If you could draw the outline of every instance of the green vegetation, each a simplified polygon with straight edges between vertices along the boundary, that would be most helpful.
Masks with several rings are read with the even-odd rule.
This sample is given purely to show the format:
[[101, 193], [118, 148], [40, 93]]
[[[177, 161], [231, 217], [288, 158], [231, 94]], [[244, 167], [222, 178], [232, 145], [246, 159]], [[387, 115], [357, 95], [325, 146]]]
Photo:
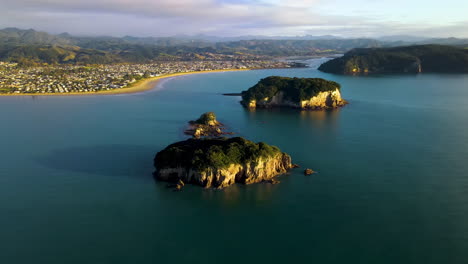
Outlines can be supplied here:
[[331, 54], [342, 53], [354, 48], [359, 47], [363, 48], [370, 47], [378, 47], [382, 45], [377, 41], [370, 39], [333, 39], [311, 40], [259, 40], [246, 40], [216, 43], [215, 48], [217, 51], [234, 53], [232, 52], [241, 52], [249, 54], [273, 56], [273, 57], [284, 56], [323, 56], [323, 54]]
[[305, 100], [307, 100], [321, 92], [328, 91], [333, 91], [340, 88], [340, 84], [320, 78], [294, 78], [274, 76], [270, 76], [261, 80], [255, 85], [246, 91], [242, 91], [242, 103], [247, 105], [250, 101], [255, 100], [259, 101], [268, 98], [268, 101], [279, 92], [283, 92], [284, 99], [294, 102], [299, 102]]
[[321, 65], [318, 70], [331, 73], [346, 74], [377, 73], [416, 73], [420, 72], [463, 73], [468, 72], [468, 50], [461, 48], [452, 46], [432, 45], [421, 45], [419, 46], [413, 46], [389, 48], [361, 49], [356, 49], [346, 53], [343, 57], [331, 60]]
[[240, 137], [232, 138], [202, 139], [190, 139], [172, 144], [167, 147], [163, 150], [157, 153], [154, 162], [155, 166], [164, 168], [166, 167], [177, 168], [175, 167], [192, 168], [203, 171], [208, 168], [225, 168], [233, 164], [243, 164], [255, 161], [261, 158], [273, 157], [282, 153], [278, 148], [262, 142], [256, 143]]
[[0, 30], [0, 60], [15, 62], [19, 62], [23, 65], [33, 65], [39, 63], [55, 64], [59, 63], [74, 64], [100, 64], [124, 62], [135, 63], [148, 63], [154, 61], [183, 61], [202, 60], [206, 61], [225, 60], [262, 60], [280, 56], [322, 56], [328, 54], [341, 53], [356, 47], [375, 47], [380, 45], [377, 40], [363, 39], [297, 40], [250, 40], [215, 42], [184, 38], [145, 38], [125, 37], [121, 38], [113, 37], [74, 37], [68, 34], [53, 35], [32, 30], [23, 30], [12, 28]]
[[64, 63], [71, 64], [102, 64], [122, 62], [125, 61], [117, 55], [102, 51], [88, 49], [84, 49], [74, 46], [37, 45], [0, 45], [0, 60], [3, 61], [16, 62], [21, 66], [35, 66], [46, 63], [47, 64], [60, 64]]
[[[335, 38], [325, 39], [257, 39], [228, 41], [217, 38], [213, 39], [207, 39], [192, 37], [149, 37], [145, 38], [131, 37], [76, 37], [65, 33], [56, 35], [30, 30], [23, 30], [14, 28], [0, 29], [0, 60], [18, 62], [24, 65], [43, 63], [53, 64], [57, 63], [76, 64], [99, 64], [125, 62], [132, 63], [148, 63], [154, 61], [185, 61], [202, 60], [206, 61], [225, 60], [261, 60], [274, 57], [297, 56], [323, 56], [344, 53], [355, 48], [372, 48], [388, 46], [434, 43], [464, 47], [468, 44], [468, 40], [451, 38], [445, 39], [429, 39], [422, 42], [385, 42], [373, 39], [339, 39]], [[352, 66], [361, 62], [351, 62]], [[403, 60], [409, 59], [403, 56]], [[394, 56], [399, 59], [399, 55]]]
[[208, 125], [212, 124], [212, 123], [217, 121], [216, 118], [216, 116], [214, 112], [208, 112], [201, 115], [200, 118], [193, 122], [191, 123], [203, 125]]

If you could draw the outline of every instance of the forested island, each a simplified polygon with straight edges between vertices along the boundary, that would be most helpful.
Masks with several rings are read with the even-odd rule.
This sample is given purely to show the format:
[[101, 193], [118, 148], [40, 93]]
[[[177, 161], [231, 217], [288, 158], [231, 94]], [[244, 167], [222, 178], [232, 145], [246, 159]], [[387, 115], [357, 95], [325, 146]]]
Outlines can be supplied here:
[[205, 187], [222, 188], [236, 183], [247, 184], [269, 181], [275, 183], [274, 177], [284, 173], [292, 167], [291, 158], [288, 154], [284, 153], [278, 148], [262, 142], [256, 143], [240, 137], [232, 138], [212, 138], [190, 139], [172, 144], [156, 154], [154, 161], [154, 165], [156, 169], [153, 176], [158, 180], [176, 183], [175, 187], [179, 190], [186, 183], [198, 185]]
[[290, 107], [295, 108], [316, 110], [337, 108], [343, 106], [347, 103], [341, 96], [340, 90], [341, 86], [335, 82], [319, 78], [295, 78], [275, 76], [271, 76], [261, 80], [252, 87], [247, 90], [242, 92], [242, 99], [241, 104], [248, 108]]
[[362, 74], [385, 73], [419, 73], [423, 72], [442, 73], [468, 73], [468, 49], [453, 46], [435, 45], [419, 45], [417, 46], [412, 46], [389, 48], [377, 48], [355, 49], [348, 52], [342, 57], [331, 60], [321, 65], [318, 69], [324, 72], [340, 74]]

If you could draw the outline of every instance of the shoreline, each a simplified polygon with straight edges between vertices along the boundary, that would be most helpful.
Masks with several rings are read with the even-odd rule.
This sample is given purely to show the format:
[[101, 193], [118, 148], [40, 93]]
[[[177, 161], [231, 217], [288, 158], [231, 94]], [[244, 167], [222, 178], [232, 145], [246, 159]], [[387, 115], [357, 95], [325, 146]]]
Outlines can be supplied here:
[[59, 93], [34, 93], [0, 94], [0, 98], [2, 96], [72, 96], [95, 95], [108, 95], [129, 94], [142, 92], [151, 90], [156, 87], [157, 83], [162, 79], [180, 76], [196, 74], [209, 73], [223, 72], [240, 71], [247, 71], [253, 69], [247, 68], [245, 69], [226, 69], [218, 70], [200, 71], [184, 72], [168, 74], [149, 78], [138, 81], [125, 88], [121, 88], [109, 90], [94, 92], [81, 92]]

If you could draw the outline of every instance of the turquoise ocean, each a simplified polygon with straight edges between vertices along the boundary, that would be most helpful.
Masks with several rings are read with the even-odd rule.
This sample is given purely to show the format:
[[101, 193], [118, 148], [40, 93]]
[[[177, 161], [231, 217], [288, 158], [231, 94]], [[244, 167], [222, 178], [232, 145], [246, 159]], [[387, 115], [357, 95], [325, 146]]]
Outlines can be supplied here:
[[[309, 60], [312, 68], [262, 70], [187, 75], [163, 80], [151, 91], [135, 94], [101, 96], [15, 97], [0, 97], [0, 264], [197, 263], [438, 263], [468, 263], [468, 75], [444, 74], [344, 76], [321, 73], [315, 69], [323, 60]], [[182, 134], [186, 123], [207, 111], [214, 111], [222, 123], [240, 136], [278, 146], [292, 156], [294, 162], [319, 172], [306, 178], [300, 168], [280, 177], [281, 184], [238, 185], [221, 190], [210, 190], [190, 185], [181, 192], [174, 192], [152, 178], [154, 154], [169, 144], [187, 138]], [[290, 109], [246, 111], [239, 103], [240, 97], [228, 97], [220, 94], [245, 90], [262, 78], [273, 75], [299, 77], [322, 77], [342, 84], [342, 95], [350, 104], [341, 109], [325, 112], [298, 111]]]

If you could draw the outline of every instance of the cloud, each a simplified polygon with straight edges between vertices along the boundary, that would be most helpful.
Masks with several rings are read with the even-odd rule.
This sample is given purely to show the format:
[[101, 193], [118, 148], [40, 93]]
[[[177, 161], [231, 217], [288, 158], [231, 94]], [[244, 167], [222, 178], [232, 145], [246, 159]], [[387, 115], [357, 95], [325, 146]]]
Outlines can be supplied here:
[[[346, 36], [367, 36], [382, 33], [384, 28], [390, 32], [405, 31], [404, 27], [409, 25], [392, 22], [376, 21], [366, 17], [349, 14], [334, 15], [329, 12], [320, 11], [320, 6], [331, 1], [317, 0], [178, 0], [21, 0], [0, 0], [0, 27], [14, 26], [26, 28], [34, 28], [54, 32], [67, 31], [73, 34], [114, 35], [154, 35], [194, 34], [203, 33], [223, 36], [230, 35], [245, 35], [250, 34], [273, 35], [332, 34]], [[420, 26], [412, 31], [423, 33], [425, 28]]]

